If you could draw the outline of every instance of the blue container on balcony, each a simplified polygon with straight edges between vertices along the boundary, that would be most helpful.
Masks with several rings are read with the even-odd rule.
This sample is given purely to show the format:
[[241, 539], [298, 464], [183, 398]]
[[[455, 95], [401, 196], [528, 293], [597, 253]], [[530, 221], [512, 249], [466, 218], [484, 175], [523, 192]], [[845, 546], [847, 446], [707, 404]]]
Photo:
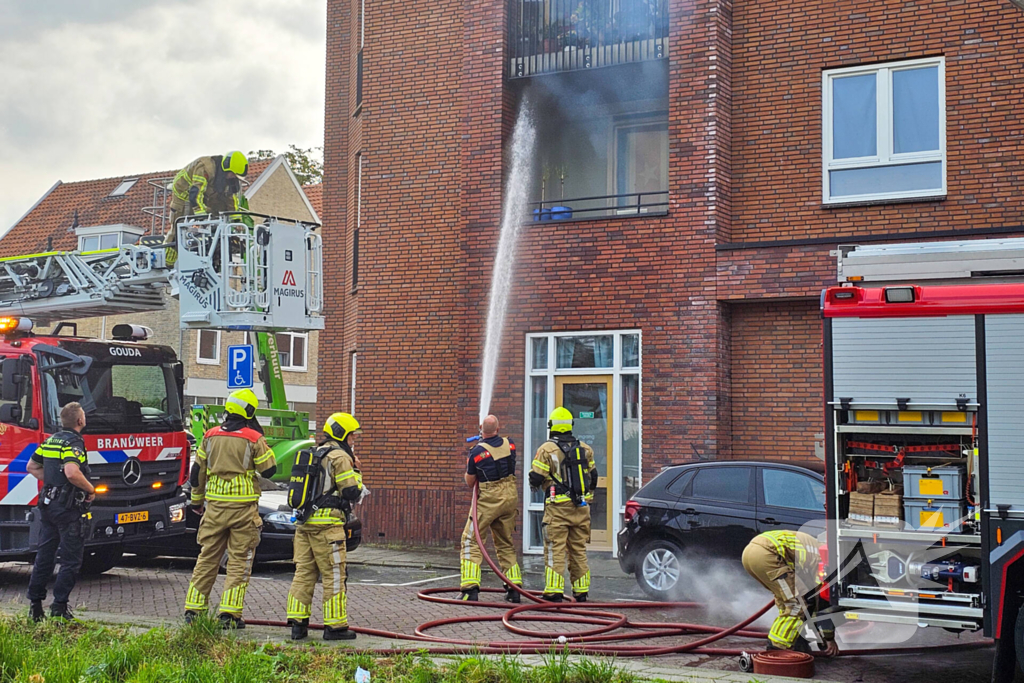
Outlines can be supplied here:
[[570, 207], [562, 206], [555, 206], [550, 209], [550, 220], [568, 220], [572, 218], [573, 212]]
[[534, 222], [543, 221], [547, 221], [552, 220], [552, 209], [546, 208], [538, 208], [533, 210], [533, 218]]

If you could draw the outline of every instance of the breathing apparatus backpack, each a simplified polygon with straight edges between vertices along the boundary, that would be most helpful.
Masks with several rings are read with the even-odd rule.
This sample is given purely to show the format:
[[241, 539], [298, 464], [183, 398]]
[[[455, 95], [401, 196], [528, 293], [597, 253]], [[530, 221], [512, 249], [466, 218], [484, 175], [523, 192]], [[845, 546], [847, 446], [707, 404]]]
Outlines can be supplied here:
[[561, 481], [556, 487], [556, 493], [567, 494], [577, 506], [587, 506], [585, 496], [591, 492], [589, 471], [590, 467], [585, 451], [579, 441], [574, 439], [572, 442], [554, 441], [559, 447], [563, 454], [560, 466]]
[[296, 455], [290, 474], [287, 502], [294, 510], [297, 522], [303, 522], [321, 508], [335, 508], [347, 512], [346, 507], [350, 507], [334, 492], [323, 494], [326, 476], [323, 460], [331, 449], [327, 445], [316, 448], [300, 450]]

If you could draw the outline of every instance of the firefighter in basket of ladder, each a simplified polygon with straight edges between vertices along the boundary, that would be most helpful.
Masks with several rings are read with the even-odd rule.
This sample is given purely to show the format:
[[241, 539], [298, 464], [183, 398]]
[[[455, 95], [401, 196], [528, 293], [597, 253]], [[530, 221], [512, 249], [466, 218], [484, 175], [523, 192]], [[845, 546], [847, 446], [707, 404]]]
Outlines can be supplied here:
[[[515, 526], [519, 502], [516, 476], [516, 446], [510, 439], [498, 436], [499, 422], [495, 415], [487, 415], [481, 425], [480, 440], [469, 453], [467, 468], [464, 478], [469, 487], [478, 486], [477, 515], [481, 540], [486, 543], [488, 533], [492, 535], [497, 558], [502, 571], [512, 583], [522, 586], [522, 577], [512, 537]], [[479, 600], [482, 555], [474, 531], [471, 515], [465, 526], [460, 545], [461, 599], [471, 601]], [[520, 593], [508, 586], [505, 599], [513, 603], [521, 602]]]
[[201, 551], [195, 565], [186, 597], [185, 618], [188, 624], [200, 613], [207, 610], [209, 596], [215, 582], [223, 554], [227, 551], [227, 574], [219, 605], [219, 618], [224, 628], [244, 628], [245, 624], [241, 617], [255, 551], [261, 539], [262, 522], [258, 512], [259, 491], [258, 476], [271, 477], [276, 471], [276, 460], [255, 417], [258, 401], [251, 389], [232, 392], [225, 403], [226, 418], [222, 424], [207, 431], [199, 448], [190, 473], [191, 505], [202, 517], [197, 535]]
[[[177, 245], [177, 221], [182, 217], [199, 214], [215, 214], [248, 209], [248, 203], [242, 191], [239, 178], [247, 175], [249, 162], [241, 151], [231, 151], [224, 155], [206, 156], [197, 158], [177, 173], [171, 187], [172, 197], [170, 204], [170, 228], [164, 239], [164, 244]], [[176, 261], [176, 251], [172, 256], [168, 249], [168, 265]]]
[[[774, 594], [778, 614], [768, 634], [769, 650], [793, 650], [810, 653], [810, 642], [801, 632], [806, 621], [814, 615], [817, 598], [810, 594], [817, 591], [820, 559], [817, 540], [806, 533], [788, 530], [773, 530], [757, 535], [746, 547], [742, 556], [743, 567], [754, 578]], [[833, 627], [829, 619], [816, 620], [807, 632], [824, 647], [823, 653], [828, 657], [838, 653]]]
[[544, 490], [545, 504], [543, 520], [544, 535], [545, 583], [543, 599], [554, 602], [562, 602], [564, 589], [564, 572], [567, 561], [573, 595], [577, 602], [586, 602], [590, 586], [590, 574], [586, 553], [591, 531], [590, 503], [597, 485], [598, 475], [592, 448], [575, 437], [572, 432], [574, 422], [572, 413], [563, 407], [558, 407], [549, 415], [548, 426], [550, 432], [549, 439], [539, 447], [532, 463], [529, 479], [531, 488]]
[[307, 637], [314, 591], [318, 578], [323, 582], [324, 640], [351, 640], [356, 638], [356, 633], [348, 629], [346, 583], [346, 550], [348, 538], [345, 525], [353, 504], [361, 500], [366, 492], [352, 447], [361, 431], [359, 422], [351, 414], [338, 412], [330, 416], [323, 426], [325, 441], [315, 450], [299, 452], [291, 473], [288, 500], [295, 511], [297, 519], [294, 541], [295, 574], [287, 597], [287, 618], [293, 641]]

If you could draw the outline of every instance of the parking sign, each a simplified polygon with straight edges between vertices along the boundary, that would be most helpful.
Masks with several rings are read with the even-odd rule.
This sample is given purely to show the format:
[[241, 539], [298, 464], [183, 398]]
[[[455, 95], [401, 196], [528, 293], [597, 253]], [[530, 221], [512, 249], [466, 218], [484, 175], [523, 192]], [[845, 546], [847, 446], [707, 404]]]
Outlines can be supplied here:
[[228, 389], [253, 388], [254, 352], [252, 345], [236, 345], [228, 347], [228, 372], [227, 385]]

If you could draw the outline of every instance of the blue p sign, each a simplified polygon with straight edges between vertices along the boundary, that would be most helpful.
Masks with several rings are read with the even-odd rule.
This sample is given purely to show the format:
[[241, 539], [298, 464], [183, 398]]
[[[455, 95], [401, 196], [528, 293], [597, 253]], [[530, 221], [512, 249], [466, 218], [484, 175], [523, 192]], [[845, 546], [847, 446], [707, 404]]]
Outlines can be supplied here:
[[253, 384], [254, 354], [252, 345], [228, 346], [228, 370], [227, 385], [228, 389], [252, 388]]

